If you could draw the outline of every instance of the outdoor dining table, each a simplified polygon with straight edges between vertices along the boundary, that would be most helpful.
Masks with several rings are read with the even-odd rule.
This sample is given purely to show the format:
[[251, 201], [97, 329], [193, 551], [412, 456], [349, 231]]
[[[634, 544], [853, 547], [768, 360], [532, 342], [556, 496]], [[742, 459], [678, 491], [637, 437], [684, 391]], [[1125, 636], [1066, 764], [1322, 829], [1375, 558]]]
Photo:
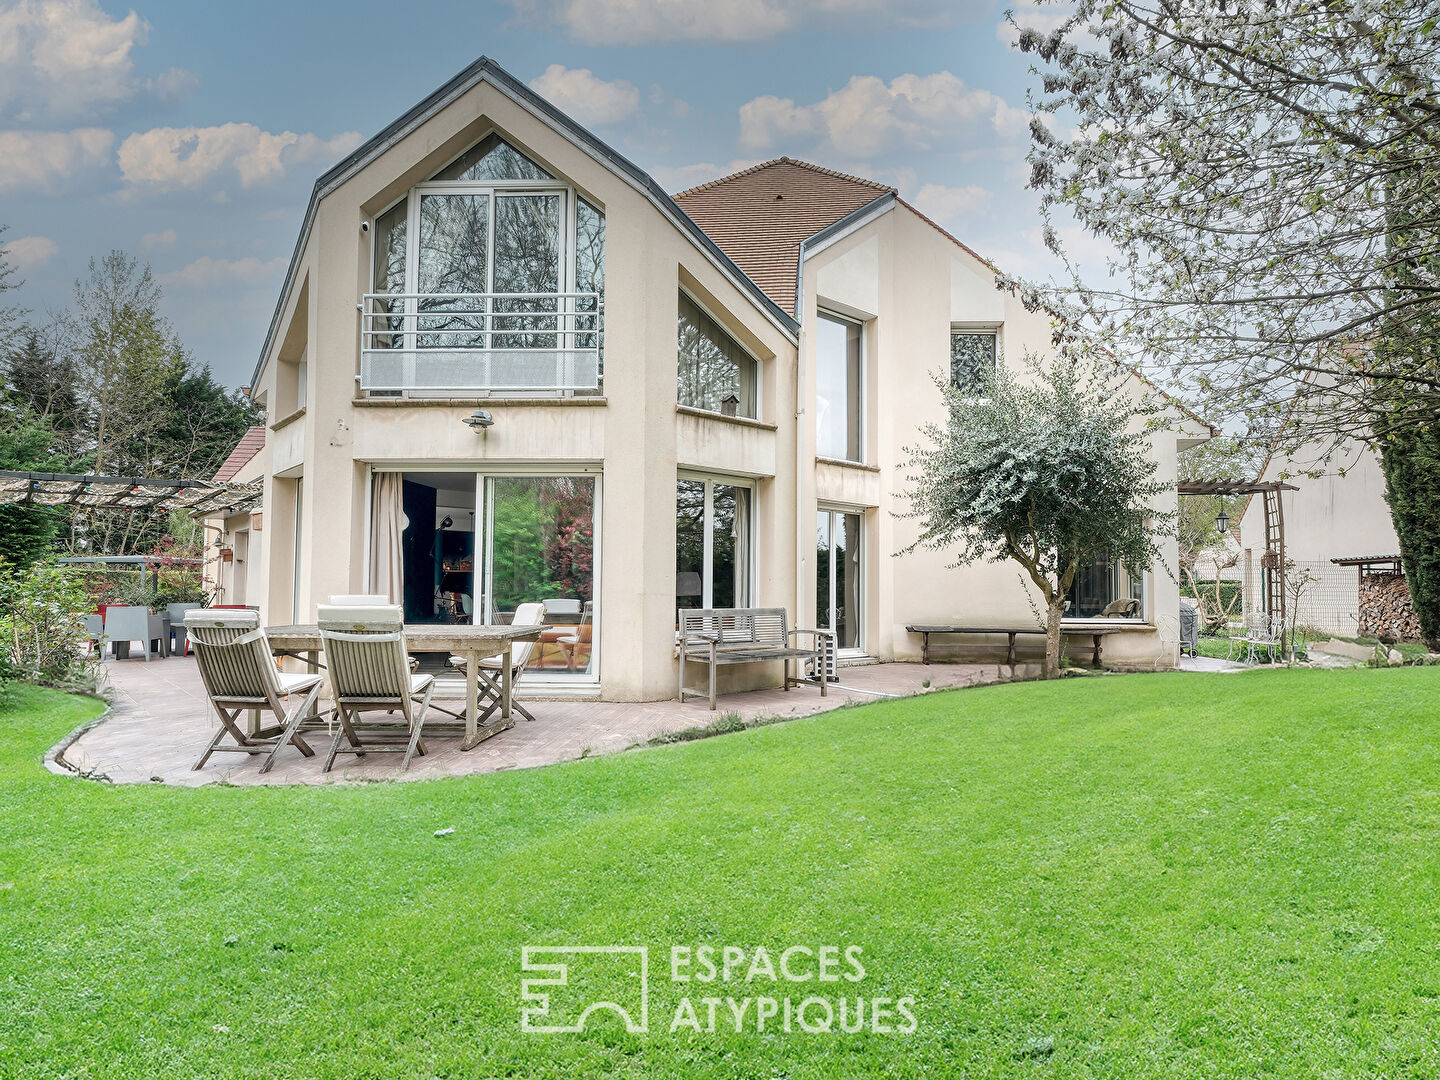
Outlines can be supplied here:
[[[404, 629], [407, 647], [414, 652], [446, 652], [466, 658], [466, 706], [461, 749], [467, 751], [490, 737], [514, 726], [512, 714], [513, 678], [512, 652], [515, 641], [536, 641], [542, 632], [551, 628], [547, 625], [405, 624]], [[314, 624], [267, 626], [266, 633], [272, 648], [277, 654], [298, 656], [315, 671], [322, 646], [319, 628]], [[503, 657], [501, 672], [501, 702], [498, 716], [482, 725], [479, 721], [478, 680], [480, 659], [498, 655]], [[441, 731], [457, 729], [456, 725], [438, 722], [426, 722], [425, 731]]]

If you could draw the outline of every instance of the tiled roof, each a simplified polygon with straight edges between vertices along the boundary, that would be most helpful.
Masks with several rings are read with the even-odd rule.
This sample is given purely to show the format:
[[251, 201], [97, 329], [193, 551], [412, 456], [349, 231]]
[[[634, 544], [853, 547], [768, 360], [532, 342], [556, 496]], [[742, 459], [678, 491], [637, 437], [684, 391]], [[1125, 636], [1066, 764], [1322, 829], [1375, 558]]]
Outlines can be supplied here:
[[213, 482], [223, 482], [231, 480], [264, 446], [266, 430], [262, 424], [248, 429], [213, 477]]
[[891, 187], [810, 164], [782, 157], [684, 191], [674, 197], [676, 202], [761, 289], [773, 301], [787, 312], [795, 310], [796, 276], [801, 242], [883, 195], [895, 192]]

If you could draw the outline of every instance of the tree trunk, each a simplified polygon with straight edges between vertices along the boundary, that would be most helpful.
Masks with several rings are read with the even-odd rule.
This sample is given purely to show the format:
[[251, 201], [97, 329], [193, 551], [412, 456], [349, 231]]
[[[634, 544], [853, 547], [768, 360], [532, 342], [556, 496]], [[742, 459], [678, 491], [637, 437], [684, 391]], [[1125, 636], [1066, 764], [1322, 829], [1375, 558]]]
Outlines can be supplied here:
[[1046, 633], [1046, 646], [1043, 678], [1050, 679], [1059, 677], [1060, 672], [1061, 640], [1061, 620], [1064, 610], [1064, 601], [1063, 594], [1054, 594], [1047, 600]]

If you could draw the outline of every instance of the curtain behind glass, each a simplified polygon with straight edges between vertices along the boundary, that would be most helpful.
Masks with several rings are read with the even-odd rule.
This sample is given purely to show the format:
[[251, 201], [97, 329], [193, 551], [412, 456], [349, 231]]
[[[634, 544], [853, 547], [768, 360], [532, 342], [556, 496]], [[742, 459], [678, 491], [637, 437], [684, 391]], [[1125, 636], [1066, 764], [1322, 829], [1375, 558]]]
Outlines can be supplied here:
[[403, 476], [399, 473], [386, 472], [375, 474], [372, 501], [370, 560], [370, 592], [378, 594], [386, 594], [392, 604], [404, 604], [403, 554], [403, 534], [408, 523], [403, 511]]

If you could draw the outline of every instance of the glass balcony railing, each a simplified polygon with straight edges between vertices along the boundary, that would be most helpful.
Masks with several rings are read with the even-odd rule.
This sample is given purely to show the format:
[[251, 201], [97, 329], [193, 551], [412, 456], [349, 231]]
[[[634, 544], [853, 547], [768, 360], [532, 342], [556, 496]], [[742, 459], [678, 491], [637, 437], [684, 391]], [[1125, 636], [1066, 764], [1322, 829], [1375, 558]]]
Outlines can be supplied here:
[[369, 396], [485, 395], [506, 393], [571, 395], [599, 393], [601, 386], [603, 346], [603, 297], [597, 292], [530, 294], [500, 293], [442, 294], [373, 293], [364, 295], [361, 309], [361, 352], [360, 389]]

